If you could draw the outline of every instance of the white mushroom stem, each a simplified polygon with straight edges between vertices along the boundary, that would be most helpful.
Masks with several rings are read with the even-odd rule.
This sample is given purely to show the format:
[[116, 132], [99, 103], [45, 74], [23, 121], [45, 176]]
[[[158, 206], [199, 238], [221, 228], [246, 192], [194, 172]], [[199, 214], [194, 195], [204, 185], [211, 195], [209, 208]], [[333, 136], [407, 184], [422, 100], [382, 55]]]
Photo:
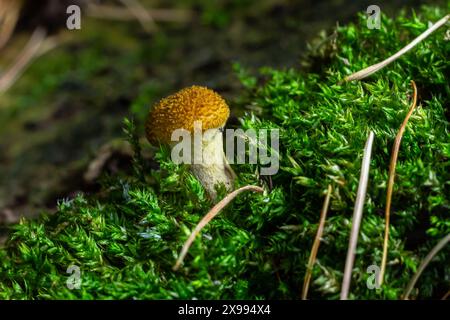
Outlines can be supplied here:
[[194, 133], [193, 150], [194, 157], [191, 167], [192, 172], [202, 184], [212, 200], [216, 200], [217, 196], [216, 186], [223, 184], [228, 191], [232, 190], [235, 177], [235, 175], [226, 158], [223, 148], [223, 143], [222, 132], [219, 127], [205, 131], [202, 135]]

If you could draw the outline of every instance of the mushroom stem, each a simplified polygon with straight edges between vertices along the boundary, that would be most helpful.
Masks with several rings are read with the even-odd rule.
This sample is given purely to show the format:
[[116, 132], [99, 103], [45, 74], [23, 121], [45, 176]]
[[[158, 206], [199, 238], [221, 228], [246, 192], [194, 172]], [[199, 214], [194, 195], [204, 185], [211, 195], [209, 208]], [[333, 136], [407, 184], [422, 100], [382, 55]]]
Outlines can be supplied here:
[[[235, 177], [236, 177], [227, 160], [223, 150], [223, 140], [220, 128], [216, 128], [205, 131], [201, 137], [201, 143], [194, 143], [194, 161], [190, 168], [195, 177], [200, 181], [210, 197], [214, 201], [217, 197], [216, 187], [219, 185], [224, 185], [227, 191], [232, 191]], [[202, 150], [198, 150], [200, 146]]]

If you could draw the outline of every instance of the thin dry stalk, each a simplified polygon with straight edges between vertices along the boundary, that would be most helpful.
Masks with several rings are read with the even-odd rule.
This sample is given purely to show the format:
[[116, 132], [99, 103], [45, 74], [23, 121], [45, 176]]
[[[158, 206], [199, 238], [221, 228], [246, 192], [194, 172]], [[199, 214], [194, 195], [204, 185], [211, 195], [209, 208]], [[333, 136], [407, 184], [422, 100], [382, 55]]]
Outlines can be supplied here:
[[199, 233], [203, 227], [207, 225], [214, 217], [218, 215], [223, 208], [227, 205], [238, 195], [243, 192], [247, 191], [251, 191], [263, 193], [264, 189], [258, 186], [253, 186], [249, 185], [240, 188], [232, 192], [214, 206], [201, 220], [197, 225], [188, 238], [184, 244], [177, 260], [173, 268], [174, 271], [178, 270], [195, 238]]
[[352, 226], [346, 260], [344, 274], [340, 296], [340, 300], [347, 300], [348, 298], [352, 272], [355, 256], [358, 238], [360, 226], [362, 218], [369, 176], [371, 155], [374, 137], [374, 133], [371, 131], [365, 145], [361, 171], [353, 215]]
[[147, 33], [151, 33], [157, 29], [157, 26], [155, 22], [152, 17], [146, 9], [138, 0], [120, 0], [136, 18]]
[[380, 70], [394, 61], [406, 53], [427, 37], [436, 30], [445, 24], [450, 18], [450, 14], [448, 14], [434, 24], [424, 32], [403, 48], [393, 55], [383, 61], [368, 67], [350, 75], [344, 78], [343, 82], [344, 81], [348, 82], [354, 80], [360, 80]]
[[33, 33], [25, 47], [13, 65], [4, 74], [0, 76], [0, 93], [7, 91], [21, 75], [29, 64], [40, 54], [42, 54], [41, 50], [43, 45], [46, 38], [46, 30], [40, 27], [38, 27]]
[[390, 216], [390, 212], [394, 182], [396, 165], [401, 141], [404, 132], [409, 119], [413, 112], [416, 106], [417, 102], [417, 88], [415, 82], [411, 80], [411, 84], [413, 87], [414, 92], [413, 95], [413, 101], [411, 105], [410, 109], [403, 122], [397, 134], [392, 150], [390, 165], [389, 170], [389, 177], [388, 184], [386, 201], [385, 218], [385, 231], [382, 261], [378, 284], [382, 286], [386, 267], [388, 248], [389, 232]]
[[0, 51], [4, 47], [9, 40], [14, 30], [20, 15], [20, 11], [22, 6], [22, 0], [0, 0]]
[[[129, 10], [121, 7], [108, 5], [104, 5], [89, 3], [87, 7], [87, 14], [92, 17], [100, 19], [105, 19], [118, 20], [125, 21], [134, 20], [137, 18]], [[146, 12], [151, 16], [154, 21], [167, 22], [187, 22], [191, 20], [193, 12], [183, 9], [146, 9]]]
[[[411, 280], [410, 281], [407, 287], [403, 296], [403, 300], [407, 300], [418, 279], [424, 270], [437, 253], [450, 241], [450, 234], [447, 234], [445, 237], [438, 242], [423, 260], [420, 265], [418, 269]], [[446, 296], [444, 296], [444, 299], [446, 299]]]
[[305, 275], [301, 299], [306, 301], [308, 292], [312, 271], [315, 263], [317, 254], [322, 236], [327, 214], [331, 195], [332, 189], [331, 185], [328, 185], [328, 188], [325, 200], [324, 201], [320, 217], [320, 220], [316, 235], [311, 251], [307, 267], [306, 275]]
[[441, 300], [447, 300], [447, 299], [450, 295], [450, 289], [442, 298]]

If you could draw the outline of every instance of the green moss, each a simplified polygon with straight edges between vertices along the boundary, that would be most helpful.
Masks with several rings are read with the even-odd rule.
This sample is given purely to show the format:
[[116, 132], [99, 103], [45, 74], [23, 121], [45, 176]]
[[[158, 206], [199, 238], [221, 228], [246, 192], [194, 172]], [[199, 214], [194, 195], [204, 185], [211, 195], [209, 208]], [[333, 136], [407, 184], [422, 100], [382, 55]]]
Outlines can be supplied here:
[[[371, 129], [376, 135], [371, 166], [370, 181], [351, 287], [351, 297], [360, 299], [381, 298], [399, 298], [421, 260], [440, 238], [449, 233], [450, 146], [448, 120], [449, 90], [446, 81], [450, 65], [447, 59], [450, 43], [444, 39], [444, 30], [438, 31], [401, 59], [362, 82], [337, 84], [343, 77], [392, 54], [427, 28], [428, 21], [435, 21], [444, 15], [445, 10], [426, 7], [412, 17], [402, 13], [395, 19], [383, 18], [381, 30], [367, 30], [365, 18], [361, 16], [358, 24], [338, 27], [332, 37], [325, 38], [303, 63], [309, 67], [303, 70], [265, 70], [253, 76], [236, 66], [237, 73], [247, 88], [238, 102], [258, 111], [241, 117], [240, 128], [280, 128], [280, 171], [271, 178], [272, 189], [264, 194], [242, 194], [207, 226], [193, 244], [181, 270], [175, 273], [171, 269], [184, 242], [193, 228], [211, 206], [200, 184], [185, 167], [171, 163], [169, 150], [161, 147], [156, 157], [160, 164], [159, 170], [150, 170], [140, 155], [134, 125], [127, 120], [125, 132], [136, 151], [132, 176], [104, 177], [100, 194], [59, 201], [58, 213], [32, 221], [23, 220], [15, 227], [6, 246], [0, 252], [0, 298], [83, 298], [135, 298], [139, 299], [172, 298], [297, 299], [299, 295], [327, 184], [333, 184], [332, 201], [316, 266], [313, 271], [310, 298], [335, 300], [339, 296], [364, 143]], [[407, 112], [411, 95], [410, 79], [416, 81], [419, 89], [419, 104], [408, 124], [400, 149], [393, 198], [389, 248], [389, 263], [383, 288], [376, 290], [367, 289], [366, 282], [371, 275], [365, 271], [369, 265], [380, 264], [384, 227], [383, 214], [391, 148], [397, 131]], [[449, 250], [440, 253], [424, 272], [417, 285], [417, 298], [441, 297], [449, 288]], [[255, 173], [258, 165], [234, 165], [241, 185], [262, 183], [269, 189], [267, 179], [260, 180]], [[81, 268], [81, 288], [71, 290], [65, 285], [69, 275], [66, 271], [72, 264]]]

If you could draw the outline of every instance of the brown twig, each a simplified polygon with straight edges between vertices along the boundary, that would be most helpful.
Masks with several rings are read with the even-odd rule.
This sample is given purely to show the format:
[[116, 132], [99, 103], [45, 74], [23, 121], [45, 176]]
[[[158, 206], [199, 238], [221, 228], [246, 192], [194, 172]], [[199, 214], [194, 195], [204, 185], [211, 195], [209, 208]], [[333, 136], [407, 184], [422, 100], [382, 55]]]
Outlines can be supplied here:
[[55, 41], [46, 41], [46, 30], [41, 27], [36, 28], [25, 47], [14, 63], [4, 74], [0, 76], [0, 93], [7, 91], [21, 75], [29, 64], [38, 56], [49, 50], [55, 46]]
[[157, 30], [157, 26], [155, 22], [152, 17], [143, 5], [137, 0], [120, 0], [128, 9], [135, 17], [138, 20], [142, 27], [147, 33], [151, 33]]
[[411, 81], [412, 86], [414, 91], [413, 96], [413, 101], [410, 108], [408, 113], [405, 118], [396, 136], [392, 150], [391, 158], [390, 162], [388, 184], [386, 201], [385, 218], [385, 231], [382, 260], [380, 273], [378, 282], [380, 286], [383, 284], [384, 275], [386, 267], [388, 248], [389, 232], [390, 216], [390, 212], [395, 173], [396, 166], [401, 140], [404, 132], [409, 119], [413, 112], [416, 106], [417, 102], [417, 88], [415, 82]]
[[[108, 5], [101, 5], [97, 4], [89, 3], [87, 7], [87, 14], [92, 17], [102, 19], [107, 19], [118, 20], [125, 21], [134, 20], [137, 18], [129, 10], [121, 7]], [[186, 22], [191, 20], [193, 14], [191, 11], [183, 9], [146, 9], [145, 11], [151, 16], [154, 21], [169, 22]]]
[[450, 18], [450, 14], [448, 14], [434, 24], [424, 32], [417, 37], [411, 42], [392, 56], [388, 58], [383, 61], [368, 67], [350, 75], [344, 78], [343, 82], [344, 81], [348, 82], [354, 80], [360, 80], [380, 70], [400, 57], [406, 53], [427, 37], [436, 30], [445, 24]]
[[214, 206], [201, 220], [197, 225], [188, 238], [184, 244], [179, 256], [173, 268], [174, 271], [178, 270], [195, 238], [199, 233], [203, 227], [207, 225], [220, 211], [238, 195], [245, 191], [263, 192], [265, 190], [258, 186], [248, 185], [250, 186], [245, 186], [232, 192]]
[[340, 299], [343, 300], [347, 300], [348, 298], [352, 272], [356, 250], [358, 238], [365, 200], [370, 169], [370, 164], [372, 148], [374, 137], [374, 133], [371, 131], [365, 145], [360, 177], [358, 187], [353, 214], [352, 226], [346, 260], [344, 274], [341, 288]]
[[320, 220], [316, 235], [311, 251], [304, 280], [301, 299], [306, 300], [313, 267], [315, 263], [317, 254], [322, 236], [324, 227], [329, 205], [330, 198], [332, 190], [331, 185], [328, 185], [328, 188], [325, 200], [324, 201], [320, 217]]
[[447, 234], [444, 238], [439, 241], [427, 255], [423, 260], [420, 265], [418, 269], [411, 280], [410, 281], [407, 287], [403, 296], [403, 300], [407, 300], [418, 279], [424, 270], [437, 253], [449, 242], [450, 242], [450, 234]]

